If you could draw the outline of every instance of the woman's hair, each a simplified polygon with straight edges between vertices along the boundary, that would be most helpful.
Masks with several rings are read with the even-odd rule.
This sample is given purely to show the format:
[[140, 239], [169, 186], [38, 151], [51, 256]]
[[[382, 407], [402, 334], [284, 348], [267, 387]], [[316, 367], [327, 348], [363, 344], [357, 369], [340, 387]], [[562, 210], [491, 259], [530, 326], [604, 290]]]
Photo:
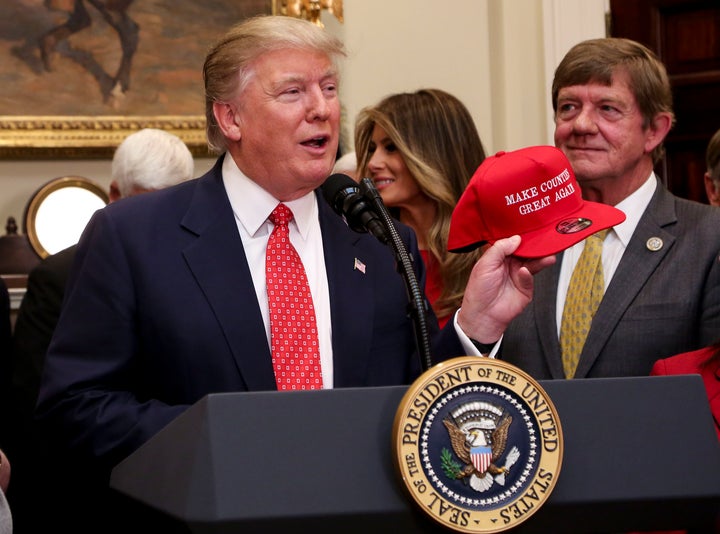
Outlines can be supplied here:
[[397, 148], [407, 167], [423, 193], [437, 203], [437, 214], [427, 237], [427, 248], [438, 261], [442, 284], [442, 293], [433, 306], [438, 316], [445, 316], [459, 307], [472, 268], [481, 251], [464, 254], [448, 253], [447, 244], [451, 215], [457, 202], [475, 171], [485, 158], [484, 149], [471, 115], [462, 102], [449, 93], [436, 89], [424, 89], [411, 93], [402, 93], [388, 96], [376, 105], [361, 110], [356, 121], [354, 144], [358, 159], [358, 177], [366, 176], [370, 157], [370, 146], [374, 125], [381, 127]]
[[231, 28], [211, 49], [206, 57], [203, 70], [205, 93], [206, 130], [209, 148], [218, 155], [227, 149], [225, 138], [216, 121], [213, 110], [213, 104], [217, 102], [224, 103], [230, 102], [242, 92], [253, 75], [253, 62], [266, 52], [287, 49], [295, 49], [319, 52], [325, 54], [334, 62], [346, 55], [342, 42], [323, 29], [308, 21], [292, 17], [262, 15], [249, 18]]
[[[552, 87], [552, 102], [554, 111], [557, 112], [558, 95], [561, 88], [590, 83], [597, 83], [609, 86], [613, 83], [613, 76], [619, 71], [625, 71], [629, 78], [629, 88], [634, 96], [644, 120], [644, 128], [649, 127], [658, 112], [669, 112], [674, 119], [671, 85], [664, 65], [650, 49], [635, 41], [623, 38], [600, 38], [583, 41], [571, 48], [562, 60], [555, 71]], [[664, 149], [661, 142], [654, 150], [652, 154], [655, 163], [663, 157]]]

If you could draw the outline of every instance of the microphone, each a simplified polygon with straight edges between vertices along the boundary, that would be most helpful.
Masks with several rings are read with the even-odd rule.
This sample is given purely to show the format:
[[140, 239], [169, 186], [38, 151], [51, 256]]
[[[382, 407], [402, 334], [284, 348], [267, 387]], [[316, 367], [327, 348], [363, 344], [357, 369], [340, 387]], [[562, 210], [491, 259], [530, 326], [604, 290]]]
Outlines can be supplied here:
[[344, 216], [350, 228], [359, 233], [369, 232], [384, 244], [389, 244], [390, 240], [387, 229], [378, 214], [362, 193], [358, 184], [351, 178], [344, 174], [338, 173], [330, 176], [321, 187], [325, 199], [338, 215]]
[[412, 260], [377, 190], [369, 178], [363, 178], [361, 182], [364, 192], [358, 183], [345, 174], [332, 174], [321, 187], [325, 199], [339, 215], [344, 216], [349, 227], [356, 232], [370, 232], [381, 242], [391, 247], [394, 253], [398, 269], [404, 280], [409, 300], [409, 315], [412, 319], [423, 372], [432, 366], [430, 335], [427, 322], [427, 303], [414, 271]]

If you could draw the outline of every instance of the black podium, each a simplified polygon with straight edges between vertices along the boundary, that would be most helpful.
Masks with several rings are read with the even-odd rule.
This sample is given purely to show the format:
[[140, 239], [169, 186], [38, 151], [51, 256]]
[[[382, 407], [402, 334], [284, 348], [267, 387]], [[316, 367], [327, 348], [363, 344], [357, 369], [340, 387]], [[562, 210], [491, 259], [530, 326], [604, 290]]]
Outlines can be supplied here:
[[[290, 528], [305, 532], [448, 532], [418, 511], [397, 478], [392, 463], [391, 431], [395, 412], [407, 387], [383, 387], [288, 393], [269, 392], [216, 394], [203, 398], [115, 468], [111, 478], [111, 488], [185, 523], [192, 533], [283, 532]], [[720, 509], [720, 448], [702, 382], [698, 375], [681, 376], [540, 381], [559, 413], [565, 444], [561, 473], [554, 490], [544, 506], [512, 532], [588, 533], [697, 527], [709, 524]]]

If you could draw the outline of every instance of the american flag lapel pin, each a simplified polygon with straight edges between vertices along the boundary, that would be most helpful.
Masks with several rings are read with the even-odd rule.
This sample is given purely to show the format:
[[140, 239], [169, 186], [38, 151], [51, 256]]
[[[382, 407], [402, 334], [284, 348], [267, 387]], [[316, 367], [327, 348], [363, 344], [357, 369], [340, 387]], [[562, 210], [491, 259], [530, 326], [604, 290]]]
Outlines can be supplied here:
[[365, 274], [366, 268], [365, 264], [357, 258], [354, 259], [354, 264], [353, 269], [356, 270], [360, 271], [361, 273]]

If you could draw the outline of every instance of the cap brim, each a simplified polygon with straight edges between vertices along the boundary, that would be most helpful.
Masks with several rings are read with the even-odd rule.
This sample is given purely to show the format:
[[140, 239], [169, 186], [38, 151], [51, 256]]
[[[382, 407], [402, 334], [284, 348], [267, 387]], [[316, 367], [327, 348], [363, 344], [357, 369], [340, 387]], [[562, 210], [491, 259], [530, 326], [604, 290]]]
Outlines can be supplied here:
[[595, 202], [584, 201], [581, 208], [550, 225], [537, 230], [521, 234], [521, 243], [514, 253], [515, 256], [527, 258], [538, 258], [553, 255], [566, 249], [583, 240], [590, 235], [602, 230], [618, 225], [626, 219], [625, 213], [615, 207]]

